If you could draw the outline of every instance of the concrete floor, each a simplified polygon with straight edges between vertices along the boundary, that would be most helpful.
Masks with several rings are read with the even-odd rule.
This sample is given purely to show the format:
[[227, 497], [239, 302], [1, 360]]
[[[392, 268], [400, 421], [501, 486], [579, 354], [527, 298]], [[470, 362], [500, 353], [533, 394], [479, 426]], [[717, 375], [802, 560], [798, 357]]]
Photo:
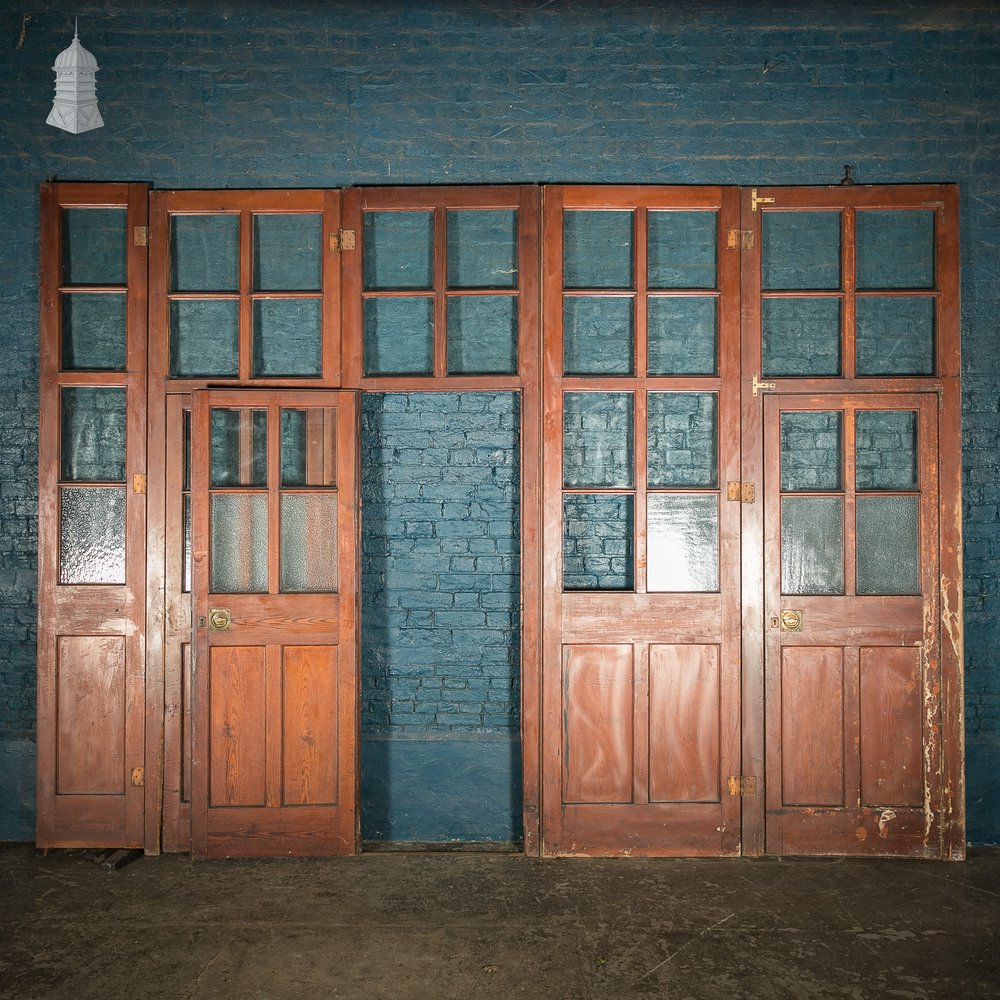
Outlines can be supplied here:
[[974, 851], [968, 863], [880, 862], [830, 859], [741, 861], [560, 860], [537, 862], [519, 856], [379, 854], [335, 861], [193, 862], [183, 855], [138, 859], [118, 872], [104, 872], [87, 852], [53, 852], [43, 858], [27, 845], [0, 846], [0, 997], [79, 1000], [353, 998], [368, 1000], [472, 1000], [523, 997], [547, 1000], [643, 997], [808, 1000], [814, 998], [975, 1000], [1000, 997], [1000, 849]]

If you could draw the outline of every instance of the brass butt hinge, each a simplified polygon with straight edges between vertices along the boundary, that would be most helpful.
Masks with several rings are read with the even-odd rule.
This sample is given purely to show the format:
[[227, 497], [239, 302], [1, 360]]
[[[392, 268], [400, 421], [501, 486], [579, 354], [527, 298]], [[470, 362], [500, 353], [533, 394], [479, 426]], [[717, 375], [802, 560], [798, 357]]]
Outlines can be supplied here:
[[147, 476], [144, 474], [134, 474], [132, 478], [133, 493], [138, 494], [145, 494], [147, 491]]
[[758, 396], [761, 390], [772, 390], [776, 389], [776, 384], [773, 382], [764, 382], [759, 380], [759, 376], [755, 373], [752, 379], [752, 394], [755, 398]]
[[755, 243], [754, 230], [743, 230], [736, 228], [728, 229], [727, 248], [738, 250], [743, 252], [753, 250]]
[[752, 211], [756, 212], [760, 204], [774, 204], [776, 199], [772, 196], [758, 196], [758, 188], [752, 188], [751, 193], [751, 205]]
[[134, 767], [131, 772], [131, 785], [134, 787], [144, 787], [144, 767]]
[[753, 483], [745, 482], [731, 481], [727, 483], [727, 499], [731, 501], [751, 504], [755, 502], [755, 488]]
[[330, 249], [334, 252], [338, 252], [352, 250], [356, 250], [356, 235], [354, 230], [341, 230], [330, 235]]
[[134, 245], [137, 246], [144, 247], [148, 245], [148, 226], [135, 226], [133, 231], [134, 233]]
[[757, 794], [757, 778], [754, 776], [748, 776], [738, 775], [736, 776], [729, 776], [727, 780], [729, 794], [732, 796], [749, 797], [755, 797]]

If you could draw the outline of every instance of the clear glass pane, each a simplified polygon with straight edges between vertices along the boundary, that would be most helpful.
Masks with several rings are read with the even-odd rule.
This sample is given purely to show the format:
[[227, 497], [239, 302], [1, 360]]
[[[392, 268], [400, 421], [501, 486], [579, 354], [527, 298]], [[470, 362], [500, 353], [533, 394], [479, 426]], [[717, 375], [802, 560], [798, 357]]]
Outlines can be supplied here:
[[375, 211], [364, 213], [364, 286], [366, 290], [413, 289], [430, 289], [433, 285], [433, 213], [428, 211]]
[[651, 211], [648, 215], [648, 288], [716, 288], [717, 221], [715, 211]]
[[606, 211], [573, 210], [564, 212], [564, 288], [624, 288], [634, 288], [633, 217], [632, 211]]
[[843, 497], [806, 497], [786, 496], [781, 499], [781, 536], [782, 594], [844, 594], [843, 521]]
[[62, 212], [62, 283], [66, 285], [125, 285], [127, 281], [126, 269], [127, 225], [126, 209], [122, 208], [64, 208]]
[[253, 377], [319, 377], [322, 373], [321, 318], [321, 302], [317, 299], [264, 299], [253, 302]]
[[125, 487], [101, 488], [65, 487], [61, 489], [59, 578], [60, 584], [125, 584], [125, 528], [126, 496]]
[[913, 595], [920, 594], [918, 525], [919, 499], [916, 495], [904, 496], [863, 496], [857, 498], [857, 593], [864, 595]]
[[858, 411], [856, 419], [856, 485], [858, 490], [901, 490], [916, 489], [918, 484], [917, 447], [917, 414], [913, 411]]
[[718, 481], [718, 424], [717, 397], [715, 393], [650, 392], [647, 397], [647, 425], [648, 441], [647, 454], [648, 486], [653, 487], [697, 487], [716, 488]]
[[763, 318], [763, 367], [765, 376], [837, 376], [841, 372], [840, 300], [836, 298], [804, 298], [800, 299], [764, 299], [762, 304]]
[[189, 409], [183, 409], [183, 416], [183, 491], [190, 491], [191, 473], [191, 460], [192, 456], [191, 445], [191, 414]]
[[248, 486], [261, 487], [267, 486], [267, 410], [213, 408], [211, 412], [210, 471], [211, 485], [215, 487]]
[[192, 524], [191, 499], [190, 494], [184, 494], [183, 499], [183, 510], [182, 515], [183, 519], [182, 592], [189, 593], [192, 587]]
[[306, 409], [281, 409], [281, 485], [287, 487], [310, 486], [335, 486], [336, 480], [336, 409], [319, 407]]
[[433, 373], [433, 300], [428, 297], [397, 297], [393, 298], [367, 298], [364, 303], [364, 369], [366, 375], [427, 375]]
[[841, 239], [840, 212], [801, 212], [768, 210], [764, 212], [762, 222], [762, 289], [840, 289]]
[[62, 370], [124, 371], [126, 366], [126, 295], [122, 293], [99, 294], [62, 294]]
[[170, 370], [173, 377], [234, 377], [238, 375], [238, 302], [234, 300], [183, 300], [170, 302]]
[[651, 297], [647, 300], [648, 332], [648, 375], [713, 375], [717, 373], [717, 302], [715, 297], [686, 297]]
[[320, 289], [322, 278], [322, 216], [318, 214], [256, 214], [254, 218], [253, 241], [254, 289], [260, 291], [307, 291]]
[[571, 487], [631, 487], [633, 482], [633, 394], [626, 392], [601, 393], [595, 392], [566, 392], [564, 396], [563, 421], [563, 477], [565, 485]]
[[719, 503], [717, 495], [647, 494], [647, 590], [651, 592], [712, 592], [719, 590]]
[[564, 496], [563, 537], [563, 590], [632, 590], [634, 586], [633, 567], [633, 496], [572, 494]]
[[512, 374], [517, 372], [517, 299], [513, 296], [449, 296], [447, 307], [447, 337], [448, 371], [453, 374]]
[[564, 301], [564, 372], [568, 375], [608, 375], [633, 373], [633, 299], [629, 297], [601, 297], [565, 296]]
[[781, 491], [840, 491], [842, 482], [842, 411], [784, 411], [780, 416], [781, 458]]
[[175, 215], [171, 217], [171, 290], [178, 292], [194, 292], [201, 291], [234, 292], [239, 290], [239, 240], [240, 220], [237, 214], [221, 215]]
[[934, 300], [929, 297], [865, 297], [857, 298], [857, 374], [862, 375], [921, 375], [932, 374], [934, 370]]
[[517, 213], [513, 210], [456, 210], [447, 212], [447, 259], [448, 287], [453, 288], [473, 288], [496, 289], [517, 287]]
[[934, 213], [929, 210], [859, 210], [856, 215], [857, 243], [857, 287], [864, 289], [895, 288], [932, 288], [934, 284]]
[[337, 498], [336, 493], [282, 494], [280, 509], [281, 538], [280, 569], [280, 588], [282, 592], [332, 592], [337, 590]]
[[214, 593], [266, 593], [268, 589], [268, 534], [266, 494], [242, 494], [215, 494], [211, 496], [210, 557], [210, 590]]
[[60, 478], [64, 481], [91, 482], [124, 482], [126, 455], [126, 391], [124, 387], [66, 387], [61, 390], [61, 467]]

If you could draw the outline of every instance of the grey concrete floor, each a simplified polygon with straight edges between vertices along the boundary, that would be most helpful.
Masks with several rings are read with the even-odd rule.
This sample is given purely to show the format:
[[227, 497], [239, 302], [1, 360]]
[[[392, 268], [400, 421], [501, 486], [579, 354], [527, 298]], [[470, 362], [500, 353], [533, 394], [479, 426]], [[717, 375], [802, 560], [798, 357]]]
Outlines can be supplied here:
[[43, 858], [27, 845], [0, 847], [0, 996], [19, 1000], [149, 998], [423, 1000], [530, 997], [542, 1000], [654, 997], [673, 998], [912, 1000], [1000, 998], [1000, 849], [974, 851], [966, 863], [817, 860], [527, 860], [520, 856], [379, 854], [344, 860], [192, 862], [186, 855], [139, 859], [117, 872], [104, 872], [86, 852], [52, 852]]

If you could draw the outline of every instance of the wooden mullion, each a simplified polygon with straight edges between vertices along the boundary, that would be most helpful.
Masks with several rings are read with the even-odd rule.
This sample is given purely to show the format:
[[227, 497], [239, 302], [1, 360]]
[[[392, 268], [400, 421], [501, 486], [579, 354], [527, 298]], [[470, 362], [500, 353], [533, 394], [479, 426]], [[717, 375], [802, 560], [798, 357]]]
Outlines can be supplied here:
[[280, 592], [280, 572], [281, 548], [280, 536], [281, 466], [280, 407], [275, 401], [267, 404], [267, 510], [268, 594], [276, 594]]
[[841, 466], [844, 479], [842, 485], [844, 528], [844, 594], [852, 596], [857, 594], [856, 510], [857, 502], [856, 479], [856, 424], [859, 407], [850, 404], [841, 410], [843, 455]]
[[634, 417], [633, 423], [634, 493], [633, 529], [634, 533], [633, 545], [635, 565], [634, 570], [634, 589], [636, 593], [645, 593], [647, 589], [647, 521], [646, 498], [648, 479], [648, 399], [644, 380], [636, 380], [633, 396]]
[[633, 671], [633, 706], [632, 721], [633, 727], [632, 800], [635, 805], [647, 805], [650, 799], [650, 761], [649, 744], [650, 722], [650, 643], [641, 641], [632, 643]]
[[253, 351], [252, 278], [253, 213], [245, 208], [240, 211], [239, 254], [239, 293], [238, 376], [241, 381], [249, 381], [253, 377], [252, 364]]
[[265, 737], [264, 773], [265, 777], [265, 800], [267, 809], [277, 809], [281, 807], [283, 798], [282, 780], [283, 698], [283, 649], [281, 645], [268, 643], [265, 647], [264, 661]]
[[436, 378], [443, 378], [447, 375], [447, 211], [442, 205], [433, 209], [433, 272], [434, 294], [433, 325], [433, 373]]
[[844, 292], [840, 318], [842, 333], [842, 374], [845, 378], [852, 379], [856, 376], [856, 300], [855, 295], [857, 287], [856, 260], [856, 213], [852, 207], [845, 207], [842, 213], [841, 240], [841, 286]]
[[[322, 294], [321, 317], [321, 369], [324, 386], [338, 387], [343, 379], [343, 338], [342, 325], [343, 264], [344, 250], [337, 254], [330, 238], [341, 231], [341, 197], [339, 191], [325, 191], [323, 198], [321, 244], [321, 284]], [[358, 250], [345, 252], [353, 257], [357, 256]]]

